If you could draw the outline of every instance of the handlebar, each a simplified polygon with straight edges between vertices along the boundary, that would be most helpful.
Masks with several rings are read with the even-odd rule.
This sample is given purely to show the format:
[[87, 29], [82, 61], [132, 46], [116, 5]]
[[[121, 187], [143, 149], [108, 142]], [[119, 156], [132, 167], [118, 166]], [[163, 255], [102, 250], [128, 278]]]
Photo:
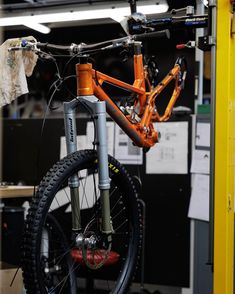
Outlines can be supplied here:
[[78, 44], [72, 44], [69, 46], [64, 46], [45, 43], [38, 43], [37, 45], [38, 49], [67, 51], [71, 53], [77, 53], [82, 52], [87, 50], [98, 49], [102, 49], [100, 50], [115, 48], [125, 46], [132, 43], [134, 41], [142, 41], [147, 39], [156, 38], [170, 38], [170, 34], [169, 30], [161, 30], [163, 31], [158, 31], [150, 33], [146, 33], [135, 35], [128, 36], [120, 38], [92, 44], [88, 44], [81, 43], [77, 45]]
[[42, 49], [48, 51], [46, 50], [51, 50], [66, 51], [70, 52], [70, 50], [71, 46], [63, 45], [59, 45], [46, 43], [42, 43], [38, 42], [37, 44], [36, 42], [36, 46], [38, 49]]
[[82, 53], [86, 51], [93, 50], [98, 50], [113, 49], [113, 48], [129, 46], [131, 44], [136, 41], [143, 41], [150, 38], [170, 38], [170, 34], [169, 30], [164, 30], [148, 33], [144, 33], [136, 35], [131, 35], [120, 38], [92, 44], [85, 44], [85, 43], [66, 45], [59, 45], [47, 43], [35, 42], [31, 42], [26, 40], [22, 40], [19, 46], [9, 48], [9, 51], [26, 50], [31, 50], [37, 52], [42, 52], [40, 51], [48, 52], [52, 51], [57, 52], [65, 52], [69, 54], [77, 54]]

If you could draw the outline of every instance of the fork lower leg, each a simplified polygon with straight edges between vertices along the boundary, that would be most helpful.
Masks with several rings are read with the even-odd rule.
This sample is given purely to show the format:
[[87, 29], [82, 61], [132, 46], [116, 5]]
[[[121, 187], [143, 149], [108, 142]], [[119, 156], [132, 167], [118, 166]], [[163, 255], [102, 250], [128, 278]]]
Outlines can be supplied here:
[[83, 96], [79, 98], [90, 108], [91, 108], [94, 114], [95, 122], [95, 129], [97, 136], [95, 144], [97, 145], [98, 163], [99, 186], [100, 192], [102, 212], [102, 232], [106, 234], [112, 234], [112, 228], [110, 214], [110, 204], [109, 195], [110, 183], [108, 165], [108, 152], [107, 145], [106, 122], [106, 106], [104, 101], [98, 101], [95, 96]]

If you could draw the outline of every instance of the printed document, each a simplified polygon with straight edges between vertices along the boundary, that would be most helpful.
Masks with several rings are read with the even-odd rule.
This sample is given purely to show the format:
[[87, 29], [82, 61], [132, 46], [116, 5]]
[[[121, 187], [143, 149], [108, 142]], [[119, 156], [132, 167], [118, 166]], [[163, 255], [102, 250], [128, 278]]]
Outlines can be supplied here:
[[146, 174], [188, 174], [188, 122], [169, 122], [167, 123], [156, 123], [155, 128], [160, 132], [161, 136], [160, 141], [147, 152], [146, 157]]

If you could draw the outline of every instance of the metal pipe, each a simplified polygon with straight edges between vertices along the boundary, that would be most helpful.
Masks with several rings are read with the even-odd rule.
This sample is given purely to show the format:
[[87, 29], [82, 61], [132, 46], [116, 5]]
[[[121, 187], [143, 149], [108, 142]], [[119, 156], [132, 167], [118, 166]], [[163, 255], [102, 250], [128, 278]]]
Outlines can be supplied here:
[[[199, 62], [198, 74], [197, 81], [198, 82], [195, 86], [197, 91], [197, 104], [202, 104], [203, 102], [203, 66], [204, 56], [204, 52], [196, 47], [195, 52], [195, 60]], [[197, 9], [196, 13], [200, 15], [201, 15], [205, 13], [204, 4], [199, 0], [197, 0]], [[200, 29], [196, 29], [196, 41], [200, 36], [204, 36], [204, 28], [198, 28]]]
[[79, 100], [84, 102], [93, 112], [96, 120], [95, 126], [97, 135], [97, 142], [94, 142], [97, 144], [98, 166], [99, 185], [101, 202], [102, 206], [102, 229], [103, 233], [107, 234], [111, 234], [113, 230], [111, 225], [110, 208], [110, 202], [109, 195], [110, 183], [108, 165], [108, 158], [106, 126], [106, 105], [104, 101], [100, 101], [94, 96], [80, 96]]
[[130, 0], [128, 1], [130, 5], [131, 14], [136, 13], [137, 9], [136, 8], [136, 0]]
[[[76, 99], [71, 100], [73, 101], [68, 102], [64, 102], [63, 107], [64, 105], [64, 120], [65, 132], [66, 140], [67, 154], [70, 154], [76, 151], [77, 151], [77, 140], [76, 117], [76, 108], [78, 105], [78, 100]], [[71, 201], [72, 217], [72, 229], [75, 233], [81, 230], [81, 220], [80, 211], [79, 188], [79, 179], [77, 174], [73, 174], [69, 179], [68, 184], [70, 188]]]
[[[212, 264], [212, 271], [213, 269], [213, 260], [214, 250], [213, 246], [214, 242], [214, 186], [215, 178], [214, 174], [215, 170], [215, 135], [216, 103], [216, 48], [215, 44], [212, 44], [211, 51], [211, 104], [210, 127], [210, 185], [209, 190], [210, 195], [209, 216], [209, 245], [208, 260], [208, 264]], [[216, 0], [209, 1], [211, 21], [210, 27], [211, 31], [211, 35], [212, 39], [216, 40], [216, 35], [217, 25], [216, 27], [217, 11]]]

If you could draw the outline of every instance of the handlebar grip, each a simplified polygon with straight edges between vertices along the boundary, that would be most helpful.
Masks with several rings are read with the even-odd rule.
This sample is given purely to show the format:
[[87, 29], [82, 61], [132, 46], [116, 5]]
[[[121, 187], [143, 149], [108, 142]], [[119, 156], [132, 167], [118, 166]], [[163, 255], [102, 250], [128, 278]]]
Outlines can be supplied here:
[[157, 31], [149, 33], [139, 34], [140, 35], [135, 35], [134, 39], [137, 41], [143, 41], [148, 39], [157, 38], [165, 38], [169, 39], [170, 37], [170, 32], [167, 28], [167, 30]]
[[39, 43], [41, 42], [37, 43], [37, 47], [40, 49], [47, 50], [54, 50], [69, 51], [71, 50], [71, 46], [59, 45], [52, 44], [46, 43]]

